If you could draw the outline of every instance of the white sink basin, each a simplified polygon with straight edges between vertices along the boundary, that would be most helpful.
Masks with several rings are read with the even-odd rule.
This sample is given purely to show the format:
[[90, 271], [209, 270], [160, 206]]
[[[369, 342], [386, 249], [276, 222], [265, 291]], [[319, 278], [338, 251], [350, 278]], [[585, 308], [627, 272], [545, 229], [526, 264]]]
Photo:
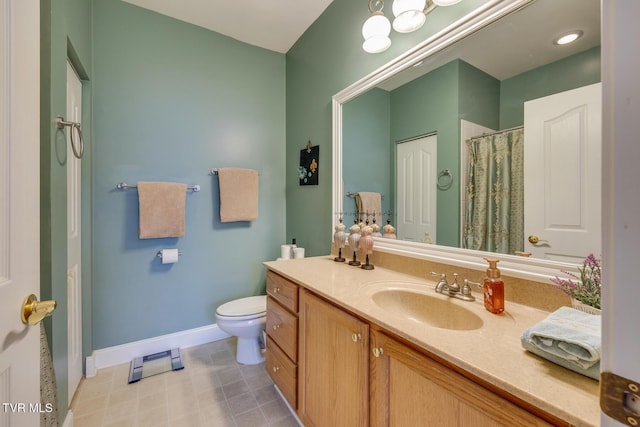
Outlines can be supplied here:
[[418, 322], [424, 323], [434, 327], [452, 330], [474, 330], [483, 326], [483, 320], [476, 314], [460, 305], [466, 302], [456, 303], [438, 294], [433, 295], [402, 289], [389, 289], [375, 292], [372, 296], [373, 302], [381, 308], [397, 316], [406, 317]]

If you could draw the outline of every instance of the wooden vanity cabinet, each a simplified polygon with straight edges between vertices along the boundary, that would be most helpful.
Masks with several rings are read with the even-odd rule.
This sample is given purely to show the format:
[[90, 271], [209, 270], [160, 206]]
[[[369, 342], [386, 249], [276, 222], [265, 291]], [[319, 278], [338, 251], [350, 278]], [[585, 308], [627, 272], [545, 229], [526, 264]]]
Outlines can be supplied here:
[[298, 357], [298, 326], [299, 286], [287, 279], [271, 271], [267, 271], [267, 308], [266, 329], [267, 335], [265, 369], [293, 409], [297, 409]]
[[307, 291], [303, 288], [300, 293], [299, 368], [298, 401], [298, 414], [305, 427], [356, 427], [369, 425], [369, 325]]
[[477, 426], [548, 426], [552, 425], [441, 364], [424, 354], [379, 331], [371, 330], [371, 426]]

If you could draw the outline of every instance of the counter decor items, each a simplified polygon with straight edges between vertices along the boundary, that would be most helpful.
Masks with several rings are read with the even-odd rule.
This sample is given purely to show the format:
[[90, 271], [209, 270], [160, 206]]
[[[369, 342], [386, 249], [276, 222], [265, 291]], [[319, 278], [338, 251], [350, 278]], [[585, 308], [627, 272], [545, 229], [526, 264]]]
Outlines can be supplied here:
[[361, 267], [362, 269], [369, 270], [373, 270], [374, 266], [369, 263], [369, 255], [373, 253], [373, 248], [374, 242], [372, 234], [372, 226], [367, 225], [361, 229], [361, 237], [359, 241], [359, 247], [362, 252], [366, 257], [366, 262]]
[[350, 233], [348, 239], [349, 244], [353, 250], [353, 259], [347, 264], [354, 266], [359, 266], [362, 264], [357, 259], [357, 252], [359, 249], [359, 243], [361, 236], [360, 232], [362, 227], [356, 223], [350, 227]]
[[560, 270], [571, 278], [561, 278], [557, 276], [551, 280], [554, 284], [564, 292], [571, 297], [573, 308], [590, 314], [601, 315], [601, 260], [590, 253], [578, 269], [580, 273], [579, 277], [573, 273], [564, 270]]
[[342, 255], [342, 248], [344, 247], [347, 236], [345, 232], [346, 226], [342, 222], [342, 216], [339, 219], [339, 224], [335, 226], [334, 241], [338, 250], [338, 256], [334, 258], [334, 261], [339, 262], [344, 262], [345, 258]]

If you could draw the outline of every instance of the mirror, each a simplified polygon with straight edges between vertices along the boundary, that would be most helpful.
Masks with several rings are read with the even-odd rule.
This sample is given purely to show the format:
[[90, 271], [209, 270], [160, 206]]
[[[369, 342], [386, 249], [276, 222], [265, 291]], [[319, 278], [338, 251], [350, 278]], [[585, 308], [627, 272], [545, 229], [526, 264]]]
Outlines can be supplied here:
[[[361, 191], [374, 191], [383, 194], [382, 211], [396, 213], [398, 198], [396, 191], [397, 178], [396, 151], [399, 143], [433, 135], [437, 135], [437, 161], [430, 172], [437, 195], [433, 245], [423, 244], [424, 236], [420, 234], [409, 238], [410, 242], [376, 240], [378, 248], [413, 253], [437, 250], [456, 257], [478, 257], [478, 252], [459, 249], [463, 234], [465, 181], [467, 162], [464, 140], [478, 133], [520, 127], [524, 124], [524, 102], [600, 81], [600, 0], [570, 0], [559, 2], [552, 0], [514, 0], [497, 2], [462, 19], [450, 32], [434, 36], [412, 50], [337, 94], [333, 97], [334, 117], [334, 226], [342, 212], [347, 225], [354, 220], [355, 201], [346, 194]], [[584, 36], [572, 45], [553, 46], [553, 37], [571, 29], [581, 29]], [[524, 263], [546, 266], [546, 261], [520, 259], [516, 256], [508, 256], [515, 264]], [[370, 175], [360, 166], [362, 153], [367, 153]], [[476, 129], [465, 129], [469, 122], [483, 126]], [[390, 221], [400, 227], [395, 214]], [[590, 251], [600, 254], [600, 248], [593, 247]], [[556, 258], [560, 262], [573, 260]], [[496, 111], [487, 117], [488, 110]]]

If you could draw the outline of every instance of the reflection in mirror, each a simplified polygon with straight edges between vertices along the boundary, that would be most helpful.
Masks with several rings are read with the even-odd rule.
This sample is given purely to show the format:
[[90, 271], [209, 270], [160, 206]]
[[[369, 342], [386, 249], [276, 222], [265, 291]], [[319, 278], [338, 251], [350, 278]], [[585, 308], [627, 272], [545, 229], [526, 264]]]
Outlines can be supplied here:
[[[536, 0], [518, 2], [525, 5], [433, 55], [417, 58], [411, 66], [341, 103], [342, 115], [335, 128], [342, 145], [342, 197], [337, 208], [348, 223], [354, 219], [355, 201], [345, 193], [378, 192], [383, 195], [382, 210], [396, 227], [398, 239], [461, 248], [532, 256], [555, 261], [578, 263], [590, 253], [600, 254], [600, 123], [600, 0]], [[568, 45], [554, 45], [554, 38], [575, 29], [582, 31], [582, 37]], [[578, 243], [578, 249], [569, 247], [570, 242]]]

